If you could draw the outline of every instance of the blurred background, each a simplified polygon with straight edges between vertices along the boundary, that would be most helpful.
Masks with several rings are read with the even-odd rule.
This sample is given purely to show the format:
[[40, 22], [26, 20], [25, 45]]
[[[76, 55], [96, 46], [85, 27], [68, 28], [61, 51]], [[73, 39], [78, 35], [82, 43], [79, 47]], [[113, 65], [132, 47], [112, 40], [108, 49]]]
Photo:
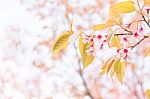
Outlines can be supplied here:
[[108, 10], [111, 4], [112, 4], [118, 0], [0, 0], [0, 99], [93, 99], [144, 99], [144, 90], [150, 87], [150, 75], [149, 71], [150, 69], [150, 65], [149, 58], [145, 58], [141, 57], [138, 53], [134, 53], [132, 61], [137, 64], [137, 68], [131, 67], [127, 67], [127, 68], [123, 85], [114, 77], [113, 79], [106, 74], [102, 76], [99, 74], [101, 66], [106, 58], [112, 55], [110, 51], [110, 55], [107, 51], [103, 53], [108, 53], [101, 56], [97, 57], [92, 64], [81, 73], [81, 68], [78, 62], [79, 58], [78, 59], [76, 49], [71, 45], [69, 45], [65, 52], [62, 53], [56, 57], [52, 59], [52, 47], [54, 42], [60, 34], [69, 29], [68, 21], [73, 18], [73, 29], [77, 34], [82, 29], [88, 32], [87, 28], [92, 25], [102, 23], [100, 22], [105, 22], [108, 16]]

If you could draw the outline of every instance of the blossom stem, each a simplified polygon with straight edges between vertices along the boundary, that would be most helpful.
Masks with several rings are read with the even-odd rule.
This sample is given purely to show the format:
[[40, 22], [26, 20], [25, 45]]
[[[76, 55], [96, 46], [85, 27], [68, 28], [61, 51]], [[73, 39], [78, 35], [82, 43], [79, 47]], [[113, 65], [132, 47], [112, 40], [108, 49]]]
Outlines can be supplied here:
[[131, 50], [132, 50], [139, 44], [144, 40], [147, 38], [149, 38], [149, 36], [144, 36], [142, 39], [133, 46], [131, 46]]
[[74, 48], [76, 51], [76, 56], [78, 59], [78, 65], [79, 67], [78, 72], [80, 76], [84, 87], [85, 87], [86, 93], [91, 99], [95, 99], [94, 98], [91, 93], [88, 87], [85, 79], [83, 75], [83, 72], [81, 68], [81, 63], [80, 65], [81, 62], [79, 58], [79, 56], [76, 49], [77, 49], [76, 45], [74, 43]]

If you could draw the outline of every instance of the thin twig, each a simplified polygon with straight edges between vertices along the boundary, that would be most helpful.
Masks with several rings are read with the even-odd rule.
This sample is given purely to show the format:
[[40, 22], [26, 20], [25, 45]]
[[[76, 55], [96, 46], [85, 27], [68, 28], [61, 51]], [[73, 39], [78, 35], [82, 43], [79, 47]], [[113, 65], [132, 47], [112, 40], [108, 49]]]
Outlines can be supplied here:
[[134, 20], [136, 21], [132, 21], [130, 24], [136, 23], [144, 21], [145, 20]]
[[144, 40], [147, 38], [149, 38], [149, 36], [144, 36], [142, 39], [133, 46], [131, 46], [131, 51], [133, 49]]
[[85, 79], [84, 80], [83, 72], [81, 68], [81, 63], [80, 65], [81, 62], [79, 56], [77, 52], [77, 48], [75, 44], [74, 43], [74, 48], [76, 52], [76, 56], [78, 60], [78, 65], [79, 67], [78, 72], [82, 80], [82, 82], [86, 90], [86, 94], [92, 99], [94, 99], [94, 98], [91, 93], [88, 87]]
[[142, 15], [143, 20], [148, 26], [150, 29], [149, 19], [148, 22], [142, 12], [142, 8], [141, 10], [139, 0], [137, 0], [138, 6], [140, 11], [141, 17]]
[[148, 26], [150, 29], [150, 24], [149, 23], [146, 19], [144, 15], [142, 13], [142, 17], [145, 22]]
[[[129, 33], [122, 33], [114, 34], [115, 36], [124, 35], [131, 35], [135, 34], [131, 31], [118, 24], [116, 24], [120, 27], [122, 27], [120, 28], [127, 32]], [[138, 21], [134, 21], [129, 24], [133, 24], [135, 22], [140, 22], [145, 20], [136, 20]]]
[[137, 0], [138, 5], [140, 12], [142, 10], [140, 6], [139, 0]]
[[122, 29], [127, 32], [129, 33], [126, 34], [115, 34], [118, 35], [133, 35], [133, 32], [129, 30], [118, 24], [117, 24], [120, 28], [121, 26], [121, 30]]
[[[148, 25], [149, 29], [150, 27], [149, 20], [148, 22], [142, 12], [142, 8], [141, 10], [139, 0], [137, 0], [138, 6], [140, 10], [140, 13], [143, 19], [143, 21]], [[148, 36], [144, 36], [140, 41], [133, 46], [132, 45], [131, 50], [143, 41], [145, 39], [150, 37]]]
[[134, 35], [129, 33], [128, 34], [122, 33], [117, 33], [119, 34], [114, 34], [115, 36], [124, 35]]

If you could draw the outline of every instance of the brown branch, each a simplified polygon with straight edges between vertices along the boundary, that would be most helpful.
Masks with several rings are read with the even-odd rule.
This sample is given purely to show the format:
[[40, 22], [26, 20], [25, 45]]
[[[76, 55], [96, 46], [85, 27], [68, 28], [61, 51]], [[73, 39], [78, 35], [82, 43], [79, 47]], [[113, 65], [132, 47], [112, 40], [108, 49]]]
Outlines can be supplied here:
[[149, 38], [149, 36], [144, 36], [142, 39], [133, 46], [131, 46], [131, 51], [133, 49], [144, 40], [147, 38]]
[[139, 0], [137, 0], [138, 6], [141, 12], [141, 10], [142, 10], [140, 6]]
[[148, 26], [150, 29], [150, 24], [149, 23], [146, 19], [144, 15], [141, 13], [142, 17], [144, 21]]
[[[119, 24], [117, 24], [120, 28], [121, 26], [121, 30], [122, 29], [127, 32], [129, 32], [127, 34], [125, 33], [114, 34], [115, 36], [124, 35], [131, 35], [135, 34], [131, 31], [125, 28]], [[135, 22], [140, 22], [145, 20], [136, 20], [138, 21], [134, 21], [130, 23], [133, 24]]]
[[115, 34], [118, 35], [133, 35], [133, 32], [125, 28], [121, 25], [117, 24], [120, 28], [121, 26], [121, 30], [122, 29], [127, 32], [129, 33], [126, 34]]
[[94, 98], [91, 93], [84, 78], [83, 73], [81, 68], [79, 68], [79, 73], [81, 77], [83, 84], [86, 90], [86, 94], [92, 99], [94, 99]]
[[142, 15], [143, 20], [148, 26], [150, 29], [149, 19], [148, 22], [142, 12], [142, 8], [141, 10], [139, 0], [137, 0], [138, 6], [140, 11], [141, 17]]
[[74, 43], [74, 48], [76, 52], [76, 56], [78, 59], [78, 65], [79, 67], [78, 72], [81, 78], [83, 85], [84, 86], [86, 90], [86, 94], [92, 99], [94, 99], [94, 98], [91, 93], [88, 87], [85, 79], [83, 75], [83, 72], [81, 68], [81, 63], [80, 65], [81, 62], [79, 58], [79, 56], [77, 52], [77, 48], [75, 44]]
[[119, 34], [114, 34], [115, 36], [124, 35], [134, 35], [130, 33], [126, 34], [122, 33], [117, 33]]
[[136, 20], [134, 21], [133, 21], [129, 24], [137, 23], [145, 20]]

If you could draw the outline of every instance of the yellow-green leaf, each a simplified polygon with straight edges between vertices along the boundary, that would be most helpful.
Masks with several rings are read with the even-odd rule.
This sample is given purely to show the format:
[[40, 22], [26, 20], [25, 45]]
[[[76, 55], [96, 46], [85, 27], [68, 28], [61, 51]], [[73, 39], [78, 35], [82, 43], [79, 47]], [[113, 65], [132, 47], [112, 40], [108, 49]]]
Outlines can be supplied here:
[[61, 35], [59, 37], [54, 44], [53, 49], [53, 55], [54, 55], [60, 52], [66, 48], [67, 47], [69, 38], [72, 34], [71, 32], [66, 32]]
[[110, 42], [111, 47], [120, 48], [122, 48], [122, 44], [119, 42], [121, 41], [119, 36], [113, 36], [111, 40], [111, 44]]
[[150, 36], [150, 32], [149, 34], [144, 35], [146, 36]]
[[150, 89], [148, 89], [145, 91], [145, 95], [146, 95], [148, 99], [150, 99]]
[[144, 56], [147, 57], [145, 56], [150, 56], [150, 45], [148, 48], [147, 46], [144, 52]]
[[100, 73], [101, 75], [106, 73], [107, 71], [107, 75], [108, 74], [112, 67], [115, 61], [114, 58], [116, 57], [112, 57], [110, 58], [103, 64], [101, 69], [102, 71]]
[[81, 36], [79, 38], [79, 50], [81, 55], [81, 59], [84, 67], [85, 68], [93, 62], [94, 58], [95, 57], [91, 54], [92, 55], [88, 55], [86, 51], [89, 44], [87, 43], [83, 43], [83, 40]]
[[144, 4], [148, 6], [150, 6], [150, 0], [144, 0]]
[[111, 7], [109, 10], [109, 16], [112, 17], [118, 18], [120, 15], [120, 13], [116, 10]]
[[114, 70], [117, 74], [118, 73], [121, 71], [121, 67], [122, 63], [119, 58], [114, 64]]
[[119, 73], [116, 73], [116, 75], [119, 81], [122, 83], [124, 76], [126, 65], [125, 61], [123, 61], [122, 63], [121, 61], [120, 69]]
[[113, 18], [109, 18], [106, 23], [107, 26], [112, 26], [116, 24], [116, 20]]
[[96, 31], [101, 30], [106, 28], [105, 24], [99, 24], [94, 26], [93, 27], [94, 31]]
[[112, 67], [110, 73], [110, 77], [113, 78], [114, 72], [115, 74], [114, 67]]
[[122, 1], [124, 2], [120, 2], [116, 4], [114, 4], [114, 5], [110, 7], [109, 12], [110, 17], [117, 17], [115, 18], [119, 17], [120, 13], [129, 13], [135, 11], [135, 9], [134, 2], [132, 1]]
[[117, 22], [117, 24], [122, 25], [123, 24], [123, 20], [122, 17], [120, 17]]
[[111, 63], [110, 65], [108, 64], [111, 62], [112, 58], [109, 58], [102, 66], [101, 70], [102, 70], [100, 73], [101, 75], [104, 74], [109, 71], [108, 69], [108, 65], [109, 66], [111, 67]]
[[108, 64], [107, 74], [109, 72], [115, 60], [113, 58]]

